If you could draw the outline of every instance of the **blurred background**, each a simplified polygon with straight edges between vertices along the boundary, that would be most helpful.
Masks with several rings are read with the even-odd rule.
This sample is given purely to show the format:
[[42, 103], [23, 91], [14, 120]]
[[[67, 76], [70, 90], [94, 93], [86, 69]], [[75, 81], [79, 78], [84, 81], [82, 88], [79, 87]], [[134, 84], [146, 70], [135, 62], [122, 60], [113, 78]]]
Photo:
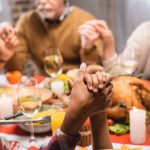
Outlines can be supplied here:
[[[74, 5], [78, 5], [80, 7], [85, 9], [93, 14], [97, 18], [106, 20], [109, 26], [112, 30], [115, 35], [117, 51], [120, 52], [124, 47], [127, 39], [136, 26], [140, 24], [142, 22], [148, 20], [150, 20], [150, 0], [70, 0], [70, 4]], [[22, 13], [34, 7], [34, 0], [0, 0], [0, 22], [4, 21], [8, 21], [14, 24], [14, 26], [16, 22], [21, 13]]]

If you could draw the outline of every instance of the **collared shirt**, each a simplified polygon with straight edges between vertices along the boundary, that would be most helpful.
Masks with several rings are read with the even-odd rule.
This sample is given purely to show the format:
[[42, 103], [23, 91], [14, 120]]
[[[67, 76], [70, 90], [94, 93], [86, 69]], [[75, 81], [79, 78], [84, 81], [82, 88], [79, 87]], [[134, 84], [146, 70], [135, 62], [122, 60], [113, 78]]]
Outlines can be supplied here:
[[70, 14], [71, 10], [71, 7], [69, 6], [69, 2], [66, 2], [66, 4], [63, 12], [59, 18], [58, 20], [61, 21], [63, 21], [65, 18], [66, 17]]

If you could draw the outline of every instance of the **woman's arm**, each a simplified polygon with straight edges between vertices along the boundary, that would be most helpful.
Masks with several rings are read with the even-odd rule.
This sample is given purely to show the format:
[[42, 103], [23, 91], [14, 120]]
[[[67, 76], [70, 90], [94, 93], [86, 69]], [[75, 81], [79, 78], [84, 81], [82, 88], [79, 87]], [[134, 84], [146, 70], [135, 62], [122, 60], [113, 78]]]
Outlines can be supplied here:
[[[85, 64], [82, 64], [79, 70], [79, 74], [78, 78], [73, 86], [71, 93], [70, 99], [70, 103], [68, 108], [63, 122], [60, 128], [52, 138], [45, 150], [60, 150], [58, 149], [65, 150], [73, 150], [75, 147], [80, 138], [79, 133], [79, 131], [82, 126], [87, 118], [103, 111], [106, 105], [107, 101], [107, 94], [108, 96], [110, 92], [111, 93], [112, 86], [108, 84], [104, 90], [96, 90], [95, 92], [95, 88], [90, 90], [88, 89], [89, 85], [88, 86], [89, 82], [93, 81], [92, 84], [93, 86], [97, 86], [97, 80], [99, 84], [102, 82], [104, 77], [102, 76], [101, 72], [94, 74], [86, 76], [86, 72], [87, 68], [86, 68]], [[104, 121], [102, 120], [101, 120], [102, 123]], [[103, 119], [103, 117], [99, 118]], [[104, 125], [103, 128], [104, 130]]]
[[97, 114], [91, 117], [90, 118], [91, 126], [92, 130], [93, 144], [93, 150], [108, 149], [112, 149], [112, 144], [109, 136], [109, 132], [107, 123], [107, 119], [106, 112], [104, 111], [102, 112]]

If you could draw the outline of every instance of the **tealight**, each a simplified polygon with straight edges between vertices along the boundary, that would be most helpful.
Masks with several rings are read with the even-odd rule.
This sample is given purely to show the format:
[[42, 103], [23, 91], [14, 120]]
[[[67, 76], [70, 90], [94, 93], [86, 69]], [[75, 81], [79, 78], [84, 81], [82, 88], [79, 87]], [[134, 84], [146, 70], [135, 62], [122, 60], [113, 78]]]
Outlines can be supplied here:
[[132, 143], [137, 144], [141, 144], [145, 142], [146, 136], [146, 111], [142, 109], [138, 109], [134, 108], [131, 110], [130, 111], [130, 138]]
[[51, 88], [52, 92], [53, 92], [59, 95], [59, 94], [63, 94], [64, 92], [64, 82], [59, 80], [55, 80], [57, 81], [53, 81], [51, 84]]

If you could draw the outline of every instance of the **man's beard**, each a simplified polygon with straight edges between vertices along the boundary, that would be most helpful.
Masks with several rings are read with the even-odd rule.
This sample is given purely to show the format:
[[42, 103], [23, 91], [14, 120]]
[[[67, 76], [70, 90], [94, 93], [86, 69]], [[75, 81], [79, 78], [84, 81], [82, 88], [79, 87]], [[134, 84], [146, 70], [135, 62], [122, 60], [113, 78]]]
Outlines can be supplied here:
[[44, 19], [48, 18], [47, 19], [53, 20], [54, 19], [56, 15], [54, 11], [55, 10], [51, 10], [47, 8], [44, 8], [46, 7], [42, 4], [36, 4], [37, 11], [42, 18]]
[[53, 20], [55, 19], [55, 15], [54, 12], [47, 12], [44, 10], [45, 11], [41, 10], [38, 10], [39, 15], [44, 19], [48, 19]]

